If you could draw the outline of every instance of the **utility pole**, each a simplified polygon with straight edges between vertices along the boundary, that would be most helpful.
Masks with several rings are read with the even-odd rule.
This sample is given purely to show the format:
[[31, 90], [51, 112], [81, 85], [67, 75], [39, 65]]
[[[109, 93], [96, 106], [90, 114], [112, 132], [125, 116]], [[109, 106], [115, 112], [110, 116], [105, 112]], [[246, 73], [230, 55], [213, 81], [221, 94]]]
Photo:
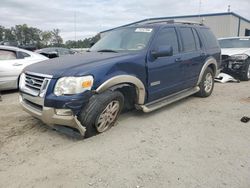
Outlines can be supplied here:
[[231, 12], [231, 9], [230, 11], [231, 7], [229, 4], [228, 7], [227, 11], [230, 12]]

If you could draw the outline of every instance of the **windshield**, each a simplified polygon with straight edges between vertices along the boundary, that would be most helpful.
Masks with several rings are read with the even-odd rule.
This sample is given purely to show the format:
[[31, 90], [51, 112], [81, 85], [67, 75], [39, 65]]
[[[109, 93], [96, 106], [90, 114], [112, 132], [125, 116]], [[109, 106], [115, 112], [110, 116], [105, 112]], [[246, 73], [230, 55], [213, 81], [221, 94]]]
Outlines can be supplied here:
[[250, 38], [238, 38], [236, 39], [223, 39], [219, 40], [220, 47], [223, 48], [250, 48]]
[[138, 51], [144, 49], [147, 45], [150, 38], [152, 34], [153, 29], [151, 28], [121, 28], [123, 29], [116, 30], [109, 33], [98, 41], [90, 50], [91, 51], [115, 52], [128, 51]]

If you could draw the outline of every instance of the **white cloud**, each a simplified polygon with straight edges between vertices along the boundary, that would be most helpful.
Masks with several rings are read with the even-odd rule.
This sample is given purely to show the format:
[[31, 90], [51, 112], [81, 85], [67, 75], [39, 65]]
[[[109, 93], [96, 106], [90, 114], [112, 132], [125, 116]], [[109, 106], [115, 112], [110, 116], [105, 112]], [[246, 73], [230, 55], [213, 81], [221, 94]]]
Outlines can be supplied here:
[[[73, 41], [75, 37], [74, 26], [74, 15], [76, 12], [76, 29], [77, 39], [82, 39], [95, 34], [98, 32], [132, 22], [151, 17], [162, 17], [179, 15], [198, 14], [199, 10], [199, 0], [184, 0], [180, 1], [170, 0], [153, 0], [149, 1], [141, 0], [126, 0], [92, 0], [88, 1], [74, 0], [54, 0], [56, 1], [44, 0], [39, 2], [31, 0], [1, 0], [0, 13], [1, 25], [8, 27], [25, 23], [31, 26], [37, 27], [43, 30], [51, 30], [54, 28], [59, 28], [64, 39], [65, 40], [72, 39]], [[250, 14], [249, 10], [250, 6], [250, 0], [201, 0], [201, 13], [227, 12], [227, 5], [231, 5], [231, 11], [239, 14], [248, 19], [250, 19]]]

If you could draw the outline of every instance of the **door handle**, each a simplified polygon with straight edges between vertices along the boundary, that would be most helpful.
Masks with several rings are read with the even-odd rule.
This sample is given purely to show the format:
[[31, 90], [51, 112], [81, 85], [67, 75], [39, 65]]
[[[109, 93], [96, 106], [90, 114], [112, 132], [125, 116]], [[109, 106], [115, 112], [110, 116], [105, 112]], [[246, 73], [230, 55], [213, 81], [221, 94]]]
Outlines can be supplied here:
[[176, 57], [175, 62], [182, 62], [182, 59], [181, 58], [177, 58]]
[[24, 64], [18, 63], [14, 63], [13, 66], [22, 66]]

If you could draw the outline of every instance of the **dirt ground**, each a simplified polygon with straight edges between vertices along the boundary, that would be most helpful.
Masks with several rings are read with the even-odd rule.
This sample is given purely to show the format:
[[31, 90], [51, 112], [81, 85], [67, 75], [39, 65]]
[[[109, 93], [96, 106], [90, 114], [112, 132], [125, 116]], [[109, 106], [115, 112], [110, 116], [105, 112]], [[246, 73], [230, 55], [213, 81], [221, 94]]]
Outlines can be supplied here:
[[120, 117], [118, 124], [106, 133], [84, 140], [78, 140], [59, 133], [48, 128], [41, 122], [22, 111], [18, 103], [18, 92], [4, 92], [0, 104], [0, 187], [94, 187], [135, 188], [146, 187], [151, 188], [168, 187], [225, 187], [250, 188], [250, 122], [246, 123], [240, 122], [241, 117], [245, 115], [250, 116], [250, 82], [217, 84], [212, 96], [206, 99], [191, 97], [149, 114], [135, 111], [124, 114]]

